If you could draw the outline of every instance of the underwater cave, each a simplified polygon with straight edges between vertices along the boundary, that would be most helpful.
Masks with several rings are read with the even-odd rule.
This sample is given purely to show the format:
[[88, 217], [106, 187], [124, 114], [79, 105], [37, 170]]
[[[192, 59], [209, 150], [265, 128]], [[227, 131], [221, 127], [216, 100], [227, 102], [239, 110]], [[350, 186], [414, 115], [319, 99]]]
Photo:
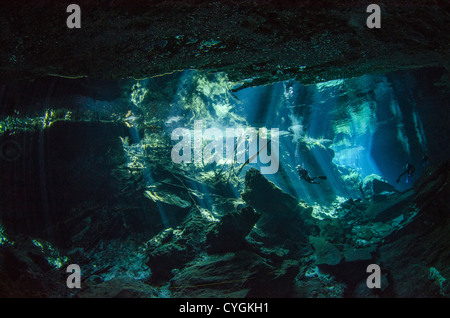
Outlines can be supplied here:
[[[450, 297], [450, 224], [448, 199], [450, 192], [450, 49], [450, 8], [441, 1], [381, 1], [381, 29], [366, 27], [368, 1], [229, 1], [80, 1], [82, 28], [68, 29], [66, 3], [41, 0], [26, 5], [1, 4], [0, 95], [0, 297], [77, 298], [437, 298]], [[381, 270], [376, 287], [369, 287], [367, 267], [375, 263]]]

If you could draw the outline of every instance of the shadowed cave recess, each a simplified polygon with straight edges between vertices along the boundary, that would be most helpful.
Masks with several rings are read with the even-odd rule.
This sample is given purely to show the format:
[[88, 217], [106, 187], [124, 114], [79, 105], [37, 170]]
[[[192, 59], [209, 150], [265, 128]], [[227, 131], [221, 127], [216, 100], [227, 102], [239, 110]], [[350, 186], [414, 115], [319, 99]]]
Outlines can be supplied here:
[[[0, 297], [91, 298], [95, 297], [158, 298], [335, 298], [450, 297], [450, 232], [449, 207], [450, 183], [449, 78], [450, 9], [445, 1], [381, 1], [381, 29], [366, 27], [368, 1], [196, 1], [80, 1], [82, 28], [67, 29], [67, 2], [33, 1], [27, 4], [2, 4], [0, 41]], [[82, 288], [67, 288], [68, 264], [80, 266]], [[381, 267], [380, 288], [367, 288], [367, 268], [372, 263]]]

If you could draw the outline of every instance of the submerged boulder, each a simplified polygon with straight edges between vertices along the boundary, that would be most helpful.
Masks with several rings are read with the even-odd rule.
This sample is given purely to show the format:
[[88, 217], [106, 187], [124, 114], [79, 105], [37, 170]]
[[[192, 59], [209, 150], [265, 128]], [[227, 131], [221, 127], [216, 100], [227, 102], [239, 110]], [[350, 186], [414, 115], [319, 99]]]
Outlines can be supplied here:
[[175, 297], [245, 297], [248, 293], [250, 288], [249, 283], [262, 274], [270, 272], [271, 268], [259, 255], [246, 251], [240, 251], [235, 253], [219, 254], [212, 255], [205, 258], [195, 260], [183, 269], [172, 278], [170, 282]]
[[249, 233], [262, 214], [256, 212], [252, 207], [247, 206], [235, 212], [231, 212], [224, 215], [221, 220], [207, 235], [207, 251], [212, 253], [217, 252], [219, 253], [239, 250], [245, 244], [245, 238]]
[[210, 222], [202, 216], [200, 209], [191, 209], [188, 215], [183, 222], [183, 225], [173, 229], [169, 228], [162, 231], [156, 235], [146, 243], [148, 258], [146, 265], [151, 269], [152, 274], [151, 281], [157, 284], [165, 282], [172, 278], [176, 270], [179, 270], [186, 266], [186, 264], [194, 259], [204, 251], [205, 241], [205, 234], [210, 227]]
[[342, 254], [336, 247], [336, 246], [330, 243], [326, 240], [320, 237], [309, 236], [309, 240], [315, 251], [317, 260], [316, 259], [316, 264], [320, 266], [321, 265], [328, 265], [333, 266], [339, 264], [343, 258]]
[[276, 212], [279, 212], [285, 215], [294, 214], [300, 204], [297, 199], [283, 191], [273, 183], [266, 179], [259, 170], [252, 168], [245, 174], [245, 189], [241, 196], [246, 202], [262, 212], [272, 214]]
[[242, 198], [251, 206], [261, 213], [261, 216], [257, 223], [257, 227], [263, 234], [253, 231], [250, 235], [254, 234], [258, 236], [257, 240], [263, 240], [266, 245], [270, 246], [284, 244], [288, 239], [304, 245], [307, 241], [307, 232], [309, 232], [311, 224], [314, 223], [311, 216], [312, 208], [300, 202], [294, 197], [288, 194], [283, 191], [273, 183], [268, 180], [256, 169], [251, 169], [246, 173], [245, 180], [245, 188], [242, 194]]
[[370, 196], [381, 194], [385, 192], [396, 192], [395, 187], [385, 181], [379, 176], [375, 174], [372, 174], [364, 178], [363, 183], [363, 190], [366, 196], [372, 197]]
[[254, 253], [247, 251], [239, 251], [234, 253], [218, 254], [212, 255], [202, 258], [196, 259], [174, 276], [170, 282], [174, 297], [231, 297], [235, 298], [254, 297], [287, 297], [294, 283], [296, 277], [299, 272], [299, 265], [294, 261], [285, 261], [277, 266], [269, 265], [266, 259]]
[[185, 264], [192, 259], [192, 253], [190, 253], [189, 249], [184, 246], [179, 245], [174, 243], [168, 243], [162, 245], [158, 247], [149, 254], [149, 258], [147, 264], [150, 268], [152, 272], [151, 278], [152, 282], [157, 283], [163, 282], [169, 280], [172, 276], [172, 270], [182, 267]]
[[358, 248], [356, 249], [351, 246], [347, 245], [345, 245], [343, 249], [343, 254], [345, 262], [368, 262], [372, 261], [373, 257], [373, 253], [375, 252], [375, 248], [373, 246], [364, 248]]
[[394, 187], [390, 184], [384, 181], [378, 180], [379, 179], [374, 179], [372, 185], [372, 189], [374, 194], [380, 194], [384, 192], [394, 192], [396, 191]]

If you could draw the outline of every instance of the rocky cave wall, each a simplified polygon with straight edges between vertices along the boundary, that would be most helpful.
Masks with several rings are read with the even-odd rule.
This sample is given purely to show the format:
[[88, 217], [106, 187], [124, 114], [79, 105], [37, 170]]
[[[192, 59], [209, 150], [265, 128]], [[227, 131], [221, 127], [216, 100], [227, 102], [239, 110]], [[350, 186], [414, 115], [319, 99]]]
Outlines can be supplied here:
[[450, 22], [449, 7], [447, 1], [377, 1], [381, 8], [382, 26], [379, 30], [366, 27], [367, 6], [374, 1], [281, 1], [277, 0], [251, 1], [114, 1], [81, 0], [77, 2], [82, 10], [82, 29], [67, 29], [66, 24], [68, 2], [39, 0], [21, 4], [3, 2], [0, 14], [1, 63], [0, 80], [6, 82], [12, 79], [28, 81], [47, 76], [85, 77], [107, 79], [144, 78], [186, 69], [226, 72], [233, 81], [252, 86], [294, 78], [303, 83], [315, 83], [338, 78], [359, 76], [370, 73], [384, 73], [395, 70], [442, 65], [448, 68], [450, 34], [445, 31]]

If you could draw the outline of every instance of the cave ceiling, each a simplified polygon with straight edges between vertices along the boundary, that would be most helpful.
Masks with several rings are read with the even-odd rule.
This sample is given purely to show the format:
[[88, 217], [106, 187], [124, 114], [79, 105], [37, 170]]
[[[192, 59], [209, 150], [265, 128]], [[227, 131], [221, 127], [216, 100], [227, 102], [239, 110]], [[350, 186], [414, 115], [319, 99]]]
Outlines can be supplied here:
[[0, 13], [0, 82], [32, 82], [48, 76], [101, 79], [149, 78], [188, 69], [227, 73], [230, 81], [240, 83], [242, 87], [262, 85], [293, 78], [306, 85], [328, 80], [431, 66], [449, 67], [450, 55], [450, 7], [447, 1], [376, 1], [381, 9], [381, 28], [367, 28], [366, 21], [370, 14], [366, 12], [371, 1], [276, 1], [272, 0], [252, 1], [243, 0], [239, 1], [123, 1], [76, 1], [81, 9], [81, 28], [69, 29], [66, 24], [69, 15], [66, 11], [69, 1], [40, 1], [3, 3]]

